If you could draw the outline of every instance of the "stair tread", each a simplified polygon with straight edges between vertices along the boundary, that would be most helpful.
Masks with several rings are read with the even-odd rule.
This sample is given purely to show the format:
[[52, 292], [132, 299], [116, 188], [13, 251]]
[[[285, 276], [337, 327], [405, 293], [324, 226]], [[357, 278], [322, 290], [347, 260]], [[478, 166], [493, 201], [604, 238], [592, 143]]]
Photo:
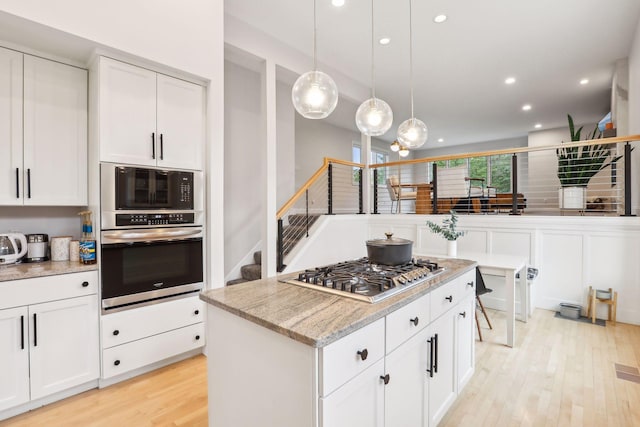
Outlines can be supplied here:
[[262, 267], [258, 264], [249, 264], [241, 267], [241, 275], [243, 279], [250, 280], [256, 280], [261, 279], [261, 273]]
[[230, 286], [235, 285], [241, 283], [248, 282], [248, 280], [241, 278], [237, 278], [239, 279], [235, 279], [228, 281], [227, 280], [226, 286]]

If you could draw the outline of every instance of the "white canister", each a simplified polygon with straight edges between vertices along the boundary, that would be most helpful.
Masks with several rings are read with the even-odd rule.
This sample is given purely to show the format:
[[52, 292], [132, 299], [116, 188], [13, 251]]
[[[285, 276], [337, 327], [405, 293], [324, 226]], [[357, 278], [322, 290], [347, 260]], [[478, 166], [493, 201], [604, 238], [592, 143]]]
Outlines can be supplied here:
[[69, 260], [70, 243], [73, 237], [69, 236], [57, 236], [51, 238], [51, 261], [65, 261]]
[[77, 240], [72, 240], [69, 245], [69, 260], [73, 262], [79, 262], [79, 241]]

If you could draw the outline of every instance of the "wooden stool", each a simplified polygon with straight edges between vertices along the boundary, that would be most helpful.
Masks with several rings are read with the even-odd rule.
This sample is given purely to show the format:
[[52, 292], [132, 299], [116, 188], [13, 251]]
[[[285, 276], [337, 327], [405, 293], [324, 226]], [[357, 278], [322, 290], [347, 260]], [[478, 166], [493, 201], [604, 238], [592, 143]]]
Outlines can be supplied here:
[[617, 292], [614, 292], [611, 287], [608, 289], [611, 297], [607, 299], [599, 298], [596, 295], [596, 289], [593, 289], [590, 285], [589, 289], [588, 300], [587, 317], [591, 317], [593, 323], [595, 323], [596, 317], [596, 302], [604, 303], [608, 305], [608, 319], [612, 324], [616, 325], [617, 301]]

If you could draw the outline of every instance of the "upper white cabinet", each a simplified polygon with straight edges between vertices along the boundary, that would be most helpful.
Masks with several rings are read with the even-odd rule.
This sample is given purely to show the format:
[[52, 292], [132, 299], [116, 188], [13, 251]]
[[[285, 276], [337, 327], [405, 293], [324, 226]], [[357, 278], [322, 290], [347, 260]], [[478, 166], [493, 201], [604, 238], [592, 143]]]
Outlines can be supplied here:
[[0, 205], [55, 205], [78, 206], [87, 205], [87, 70], [0, 48], [0, 168], [4, 177], [0, 182]]
[[0, 180], [0, 204], [22, 204], [22, 177], [23, 155], [22, 128], [22, 114], [23, 62], [23, 54], [18, 52], [0, 48], [0, 169], [2, 176]]
[[101, 56], [99, 66], [99, 120], [100, 160], [109, 162], [184, 169], [202, 170], [205, 129], [204, 110], [204, 87]]

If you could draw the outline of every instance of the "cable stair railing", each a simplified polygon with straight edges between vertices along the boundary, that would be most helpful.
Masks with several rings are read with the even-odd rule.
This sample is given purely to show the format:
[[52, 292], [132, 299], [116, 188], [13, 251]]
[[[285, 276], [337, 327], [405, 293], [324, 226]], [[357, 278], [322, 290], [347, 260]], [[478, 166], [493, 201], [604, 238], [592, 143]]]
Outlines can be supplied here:
[[324, 158], [323, 164], [278, 211], [276, 215], [277, 223], [277, 271], [282, 272], [286, 266], [284, 262], [286, 256], [290, 254], [301, 240], [308, 237], [313, 226], [320, 216], [324, 215], [345, 214], [364, 214], [363, 191], [363, 177], [364, 165], [357, 163], [331, 158]]

